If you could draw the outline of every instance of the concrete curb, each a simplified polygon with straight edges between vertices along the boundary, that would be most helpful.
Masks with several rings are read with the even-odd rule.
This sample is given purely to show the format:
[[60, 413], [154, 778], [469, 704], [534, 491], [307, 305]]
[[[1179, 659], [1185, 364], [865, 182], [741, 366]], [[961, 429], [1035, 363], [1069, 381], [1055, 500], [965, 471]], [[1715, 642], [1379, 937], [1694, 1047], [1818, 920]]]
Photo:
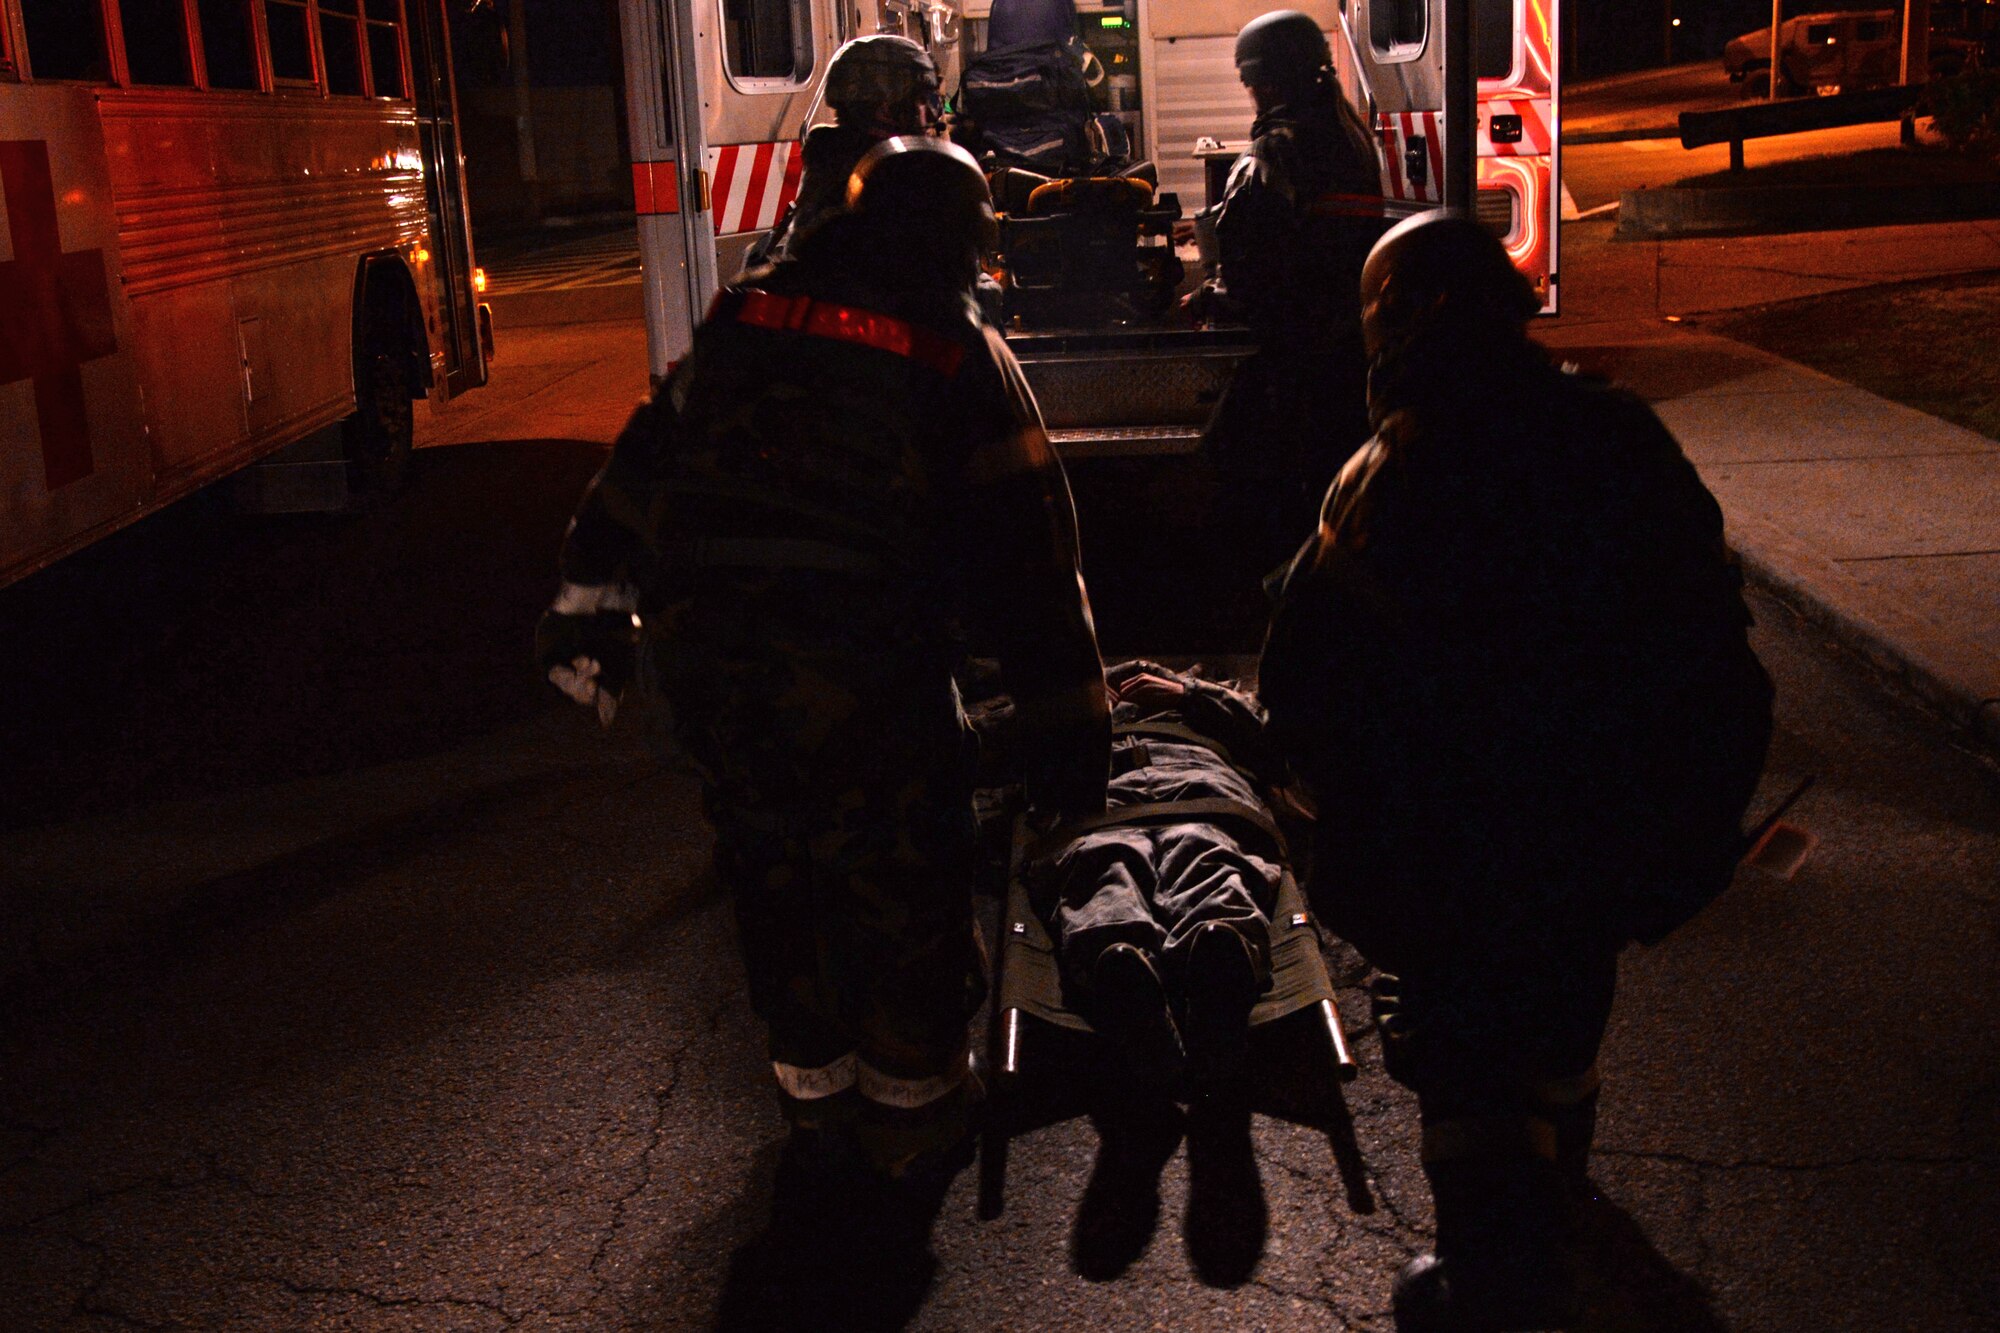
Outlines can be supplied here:
[[1562, 94], [1567, 97], [1648, 83], [1686, 75], [1690, 72], [1714, 68], [1714, 60], [1703, 59], [1644, 69], [1627, 71], [1574, 81], [1564, 80]]
[[[1797, 538], [1761, 520], [1744, 516], [1728, 517], [1729, 541], [1748, 576], [1943, 716], [1996, 758], [2000, 758], [2000, 700], [1985, 693], [2000, 675], [1983, 677], [1977, 666], [1987, 655], [1958, 641], [1934, 625], [1888, 604], [1880, 593], [1859, 582]], [[2000, 664], [1987, 662], [1989, 670], [2000, 671]]]
[[1624, 129], [1616, 129], [1564, 131], [1560, 141], [1566, 146], [1574, 146], [1613, 143], [1635, 140], [1676, 139], [1680, 138], [1680, 130], [1675, 124]]
[[1847, 229], [1897, 224], [2000, 217], [2000, 182], [1965, 182], [1896, 192], [1868, 186], [1761, 186], [1689, 188], [1679, 187], [1625, 190], [1620, 196], [1618, 236], [1645, 239]]

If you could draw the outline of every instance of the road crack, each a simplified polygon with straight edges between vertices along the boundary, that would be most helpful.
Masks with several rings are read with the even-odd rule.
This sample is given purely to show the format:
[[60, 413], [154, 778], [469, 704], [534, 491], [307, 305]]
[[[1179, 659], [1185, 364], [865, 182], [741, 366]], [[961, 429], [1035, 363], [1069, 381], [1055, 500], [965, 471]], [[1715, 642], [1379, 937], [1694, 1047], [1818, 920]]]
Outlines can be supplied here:
[[1651, 1161], [1684, 1166], [1707, 1172], [1769, 1171], [1785, 1173], [1811, 1173], [1879, 1166], [1970, 1166], [1978, 1161], [1969, 1155], [1857, 1155], [1845, 1158], [1807, 1162], [1757, 1158], [1718, 1160], [1662, 1150], [1594, 1148], [1591, 1155], [1598, 1158]]
[[275, 1285], [296, 1296], [347, 1297], [364, 1301], [376, 1307], [386, 1309], [423, 1308], [457, 1308], [483, 1311], [500, 1319], [509, 1327], [519, 1324], [525, 1316], [513, 1313], [497, 1302], [471, 1298], [447, 1296], [433, 1297], [413, 1296], [409, 1297], [387, 1296], [359, 1286], [324, 1285], [296, 1282], [288, 1278], [257, 1275], [248, 1279]]

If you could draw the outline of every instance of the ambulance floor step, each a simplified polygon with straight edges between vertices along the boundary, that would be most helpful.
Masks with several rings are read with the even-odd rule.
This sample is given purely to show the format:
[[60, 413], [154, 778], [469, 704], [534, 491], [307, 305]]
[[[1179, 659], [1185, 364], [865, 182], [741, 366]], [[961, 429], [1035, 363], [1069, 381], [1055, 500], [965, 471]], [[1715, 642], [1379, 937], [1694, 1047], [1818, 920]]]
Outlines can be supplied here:
[[1051, 441], [1064, 459], [1099, 457], [1124, 457], [1189, 454], [1198, 451], [1202, 431], [1200, 427], [1188, 425], [1065, 428], [1048, 431]]

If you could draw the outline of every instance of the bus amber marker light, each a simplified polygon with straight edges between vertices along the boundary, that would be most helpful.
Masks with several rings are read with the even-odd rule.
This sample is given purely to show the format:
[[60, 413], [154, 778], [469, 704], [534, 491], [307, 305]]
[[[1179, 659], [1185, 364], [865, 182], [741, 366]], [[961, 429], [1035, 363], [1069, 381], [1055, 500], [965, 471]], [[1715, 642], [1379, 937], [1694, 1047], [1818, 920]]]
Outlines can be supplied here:
[[475, 267], [473, 274], [473, 286], [475, 292], [482, 295], [486, 293], [488, 286], [488, 279], [483, 267]]

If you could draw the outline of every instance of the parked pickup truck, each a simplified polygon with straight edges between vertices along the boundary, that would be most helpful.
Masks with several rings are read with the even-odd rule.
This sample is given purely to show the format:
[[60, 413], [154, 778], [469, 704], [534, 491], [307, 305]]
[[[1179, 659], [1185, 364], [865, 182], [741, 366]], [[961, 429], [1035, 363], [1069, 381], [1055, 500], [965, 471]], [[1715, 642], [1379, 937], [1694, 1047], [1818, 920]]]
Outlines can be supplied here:
[[[1824, 95], [1896, 84], [1900, 75], [1901, 11], [1885, 10], [1812, 13], [1785, 20], [1780, 29], [1781, 56], [1778, 92], [1782, 97], [1812, 93]], [[1768, 96], [1771, 63], [1769, 27], [1757, 28], [1727, 42], [1722, 63], [1731, 80], [1742, 84], [1745, 97]], [[1977, 44], [1934, 30], [1931, 38], [1930, 69], [1935, 74], [1955, 73], [1976, 51]]]

